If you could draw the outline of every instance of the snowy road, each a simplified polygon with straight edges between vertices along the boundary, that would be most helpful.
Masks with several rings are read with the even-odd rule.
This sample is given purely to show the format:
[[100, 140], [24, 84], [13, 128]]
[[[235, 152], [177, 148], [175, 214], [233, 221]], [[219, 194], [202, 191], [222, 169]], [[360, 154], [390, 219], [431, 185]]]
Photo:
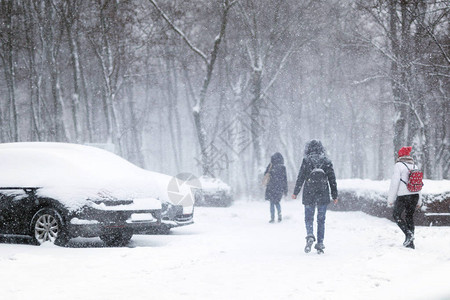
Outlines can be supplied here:
[[176, 229], [168, 236], [134, 236], [129, 248], [103, 248], [100, 239], [78, 239], [71, 241], [69, 249], [46, 245], [39, 247], [21, 244], [0, 243], [0, 299], [31, 299], [35, 298], [56, 299], [425, 299], [450, 299], [450, 227], [416, 227], [416, 251], [400, 246], [404, 239], [395, 224], [387, 220], [375, 218], [359, 212], [327, 212], [326, 253], [319, 256], [313, 251], [307, 255], [303, 251], [304, 244], [303, 207], [299, 202], [283, 202], [284, 220], [278, 224], [268, 224], [268, 203], [242, 201], [229, 208], [196, 208], [195, 225]]

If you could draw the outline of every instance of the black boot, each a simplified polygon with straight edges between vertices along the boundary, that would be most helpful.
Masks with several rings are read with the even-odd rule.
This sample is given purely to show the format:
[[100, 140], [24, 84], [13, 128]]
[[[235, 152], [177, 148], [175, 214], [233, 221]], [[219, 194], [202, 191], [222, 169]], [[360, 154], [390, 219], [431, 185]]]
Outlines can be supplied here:
[[406, 237], [404, 243], [402, 244], [406, 247], [412, 243], [413, 243], [414, 239], [414, 233], [408, 230], [406, 233]]
[[304, 248], [305, 253], [309, 253], [311, 250], [312, 244], [314, 243], [315, 239], [315, 237], [313, 236], [307, 236], [306, 239], [306, 243], [305, 250]]
[[324, 251], [325, 247], [323, 243], [316, 243], [315, 248], [316, 249], [318, 254], [322, 254], [324, 253], [323, 249]]
[[407, 245], [405, 247], [413, 249], [415, 249], [415, 246], [413, 241], [412, 241]]
[[278, 215], [278, 222], [281, 222], [282, 221], [282, 217], [281, 213], [279, 214]]

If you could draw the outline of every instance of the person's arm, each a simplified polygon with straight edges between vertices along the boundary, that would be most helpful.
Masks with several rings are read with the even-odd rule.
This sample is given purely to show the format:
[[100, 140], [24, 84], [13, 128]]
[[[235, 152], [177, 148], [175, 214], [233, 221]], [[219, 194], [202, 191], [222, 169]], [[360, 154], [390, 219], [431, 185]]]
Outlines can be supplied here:
[[306, 168], [306, 161], [307, 160], [303, 159], [301, 167], [299, 172], [294, 190], [292, 197], [293, 199], [297, 199], [296, 198], [301, 189], [306, 178], [305, 170]]
[[266, 169], [264, 173], [265, 176], [270, 170], [271, 168], [271, 163], [270, 162]]
[[335, 205], [336, 204], [337, 204], [338, 199], [338, 195], [336, 178], [334, 170], [333, 165], [330, 160], [329, 164], [328, 162], [327, 172], [327, 176], [331, 191], [331, 195]]
[[283, 191], [285, 196], [286, 196], [288, 192], [288, 188], [287, 177], [286, 167], [283, 167]]
[[398, 163], [394, 166], [394, 171], [391, 179], [390, 186], [388, 194], [388, 201], [387, 199], [388, 206], [392, 206], [396, 199], [399, 187], [401, 180], [400, 181], [401, 177], [400, 166]]

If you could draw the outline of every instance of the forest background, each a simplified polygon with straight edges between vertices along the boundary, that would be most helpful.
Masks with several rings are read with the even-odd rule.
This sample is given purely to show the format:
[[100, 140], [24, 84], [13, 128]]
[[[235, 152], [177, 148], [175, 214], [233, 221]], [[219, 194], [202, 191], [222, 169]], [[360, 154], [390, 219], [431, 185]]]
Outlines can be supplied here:
[[389, 178], [396, 152], [401, 146], [412, 145], [415, 157], [428, 179], [450, 179], [449, 113], [450, 46], [449, 1], [391, 0], [235, 0], [171, 0], [91, 0], [0, 0], [0, 142], [49, 141], [103, 145], [141, 167], [173, 175], [184, 172], [220, 177], [234, 187], [237, 193], [252, 194], [272, 154], [278, 151], [284, 155], [290, 181], [295, 180], [306, 142], [313, 138], [321, 140], [334, 164], [338, 178], [359, 178], [382, 179]]

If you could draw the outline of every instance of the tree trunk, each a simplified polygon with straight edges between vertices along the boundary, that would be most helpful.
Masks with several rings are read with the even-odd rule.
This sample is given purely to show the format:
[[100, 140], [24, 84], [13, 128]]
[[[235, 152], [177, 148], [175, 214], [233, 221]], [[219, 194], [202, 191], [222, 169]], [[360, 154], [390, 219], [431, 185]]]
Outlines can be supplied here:
[[127, 86], [128, 92], [128, 105], [130, 117], [131, 139], [131, 143], [132, 152], [136, 162], [139, 166], [144, 167], [145, 165], [145, 160], [142, 154], [142, 148], [141, 129], [140, 131], [141, 126], [139, 126], [139, 121], [137, 117], [138, 111], [135, 105], [135, 100], [133, 90], [134, 86], [133, 82], [128, 82]]
[[10, 121], [9, 130], [10, 141], [15, 141], [16, 143], [19, 139], [18, 128], [18, 122], [16, 98], [16, 80], [15, 69], [16, 61], [15, 63], [14, 38], [13, 34], [15, 26], [13, 20], [13, 16], [15, 8], [14, 5], [15, 1], [8, 0], [0, 3], [0, 20], [2, 21], [1, 28], [2, 32], [1, 35], [3, 39], [0, 50], [0, 57], [2, 61], [4, 69], [4, 73], [8, 94], [8, 116]]
[[173, 84], [174, 92], [173, 90], [174, 102], [175, 104], [173, 108], [173, 112], [175, 120], [176, 135], [176, 139], [179, 151], [178, 157], [180, 166], [180, 168], [182, 167], [183, 157], [183, 153], [185, 153], [185, 151], [183, 151], [183, 136], [181, 124], [181, 119], [178, 108], [179, 108], [180, 102], [179, 104], [178, 89], [178, 80], [177, 71], [175, 67], [174, 60], [172, 60], [172, 68]]
[[[92, 110], [92, 102], [90, 98], [83, 66], [80, 56], [78, 56], [79, 60], [79, 72], [81, 87], [82, 97], [81, 97], [84, 101], [85, 123], [86, 121], [85, 127], [86, 131], [85, 136], [85, 140], [90, 143], [94, 142], [93, 141], [93, 137], [94, 129], [92, 125], [93, 123], [93, 118], [91, 110]], [[80, 49], [80, 46], [78, 30], [77, 28], [74, 33], [75, 37], [76, 49]]]
[[[380, 101], [378, 104], [378, 116], [379, 120], [378, 133], [377, 131], [378, 137], [377, 162], [377, 168], [378, 170], [377, 175], [377, 179], [380, 180], [384, 179], [385, 170], [384, 157], [384, 151], [385, 135], [386, 137], [385, 131], [385, 127], [384, 125], [386, 121], [385, 118], [385, 113], [384, 104]], [[383, 98], [383, 89], [381, 88], [380, 94]]]
[[68, 118], [65, 117], [65, 104], [63, 100], [60, 82], [60, 77], [58, 67], [57, 57], [59, 54], [59, 47], [60, 39], [55, 38], [54, 25], [53, 21], [55, 16], [53, 7], [50, 0], [45, 0], [43, 7], [43, 11], [41, 11], [43, 19], [42, 30], [43, 39], [45, 43], [44, 47], [46, 64], [50, 75], [50, 82], [53, 101], [54, 125], [53, 137], [56, 141], [65, 142], [70, 141], [69, 133], [65, 123]]
[[181, 150], [179, 146], [178, 136], [175, 128], [177, 120], [175, 119], [177, 118], [175, 110], [176, 110], [176, 105], [175, 92], [176, 88], [175, 84], [172, 79], [172, 74], [171, 69], [172, 65], [171, 62], [172, 58], [170, 54], [165, 58], [165, 65], [166, 83], [166, 97], [168, 104], [168, 121], [170, 136], [171, 136], [172, 148], [174, 157], [175, 165], [177, 172], [181, 172], [181, 163], [180, 154]]
[[73, 29], [72, 27], [73, 25], [66, 21], [66, 28], [68, 35], [69, 43], [69, 47], [72, 64], [73, 70], [73, 76], [74, 92], [72, 96], [72, 117], [75, 135], [75, 142], [79, 143], [83, 141], [82, 132], [81, 127], [79, 122], [80, 108], [80, 68], [79, 55], [77, 45], [72, 33]]
[[34, 39], [35, 31], [35, 24], [32, 22], [33, 14], [30, 2], [23, 2], [22, 7], [24, 14], [23, 21], [25, 29], [25, 40], [27, 47], [28, 63], [29, 65], [28, 78], [30, 106], [30, 136], [32, 140], [42, 141], [40, 129], [41, 130], [40, 112], [39, 85], [39, 81], [37, 73], [36, 56], [36, 43]]
[[254, 67], [252, 74], [252, 89], [251, 112], [251, 118], [250, 122], [252, 142], [253, 146], [253, 150], [256, 166], [257, 174], [260, 175], [264, 172], [263, 167], [263, 157], [261, 139], [262, 132], [261, 123], [261, 112], [262, 106], [261, 104], [263, 100], [261, 95], [262, 89], [262, 67], [258, 65]]
[[101, 6], [99, 14], [101, 35], [99, 44], [96, 44], [92, 39], [91, 42], [100, 65], [103, 83], [103, 105], [107, 128], [107, 133], [106, 142], [115, 144], [115, 148], [119, 155], [121, 151], [120, 130], [119, 126], [118, 113], [115, 101], [117, 89], [117, 73], [119, 68], [118, 61], [115, 61], [113, 57], [113, 51], [108, 35], [108, 28], [109, 22], [114, 22], [108, 18], [115, 18], [107, 13], [114, 14], [106, 11], [105, 12], [106, 6]]
[[186, 36], [167, 16], [156, 3], [154, 0], [149, 0], [155, 8], [159, 11], [161, 15], [169, 25], [184, 41], [191, 50], [196, 54], [200, 56], [205, 64], [206, 71], [202, 86], [200, 90], [199, 95], [196, 99], [196, 103], [193, 109], [194, 122], [201, 153], [201, 159], [200, 159], [203, 175], [207, 175], [214, 176], [213, 163], [214, 163], [210, 158], [206, 128], [203, 122], [203, 111], [209, 85], [212, 78], [215, 64], [218, 55], [219, 49], [225, 34], [228, 20], [228, 14], [235, 1], [223, 0], [220, 30], [218, 36], [215, 38], [213, 47], [208, 57], [196, 47], [192, 43]]

